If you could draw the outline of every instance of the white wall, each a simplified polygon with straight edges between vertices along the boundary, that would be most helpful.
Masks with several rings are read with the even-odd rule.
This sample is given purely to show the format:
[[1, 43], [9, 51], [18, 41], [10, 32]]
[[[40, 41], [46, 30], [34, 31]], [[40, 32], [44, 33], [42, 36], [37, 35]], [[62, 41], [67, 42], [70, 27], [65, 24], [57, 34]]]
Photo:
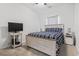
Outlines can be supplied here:
[[65, 25], [65, 31], [67, 31], [67, 28], [72, 28], [73, 31], [74, 16], [74, 4], [64, 4], [64, 5], [56, 7], [57, 6], [50, 8], [52, 9], [48, 9], [47, 12], [40, 16], [41, 18], [41, 22], [40, 23], [42, 28], [44, 28], [44, 26], [46, 22], [46, 18], [52, 16], [58, 15], [59, 16], [61, 21], [60, 22]]
[[[38, 17], [37, 14], [32, 11], [33, 11], [26, 7], [21, 4], [0, 4], [0, 48], [5, 48], [8, 47], [9, 42], [10, 43], [10, 41], [8, 37], [8, 22], [20, 22], [20, 23], [23, 23], [24, 27], [23, 27], [24, 31], [23, 34], [25, 34], [25, 35], [31, 32], [34, 32], [34, 31], [39, 31], [40, 28], [39, 27], [41, 25], [39, 24], [39, 18]], [[25, 38], [25, 37], [24, 37]], [[25, 39], [24, 40], [25, 40]]]
[[77, 55], [79, 55], [79, 3], [77, 4], [76, 2], [74, 12], [74, 18], [75, 16], [74, 21], [74, 29], [76, 36], [76, 43], [77, 51], [78, 49]]

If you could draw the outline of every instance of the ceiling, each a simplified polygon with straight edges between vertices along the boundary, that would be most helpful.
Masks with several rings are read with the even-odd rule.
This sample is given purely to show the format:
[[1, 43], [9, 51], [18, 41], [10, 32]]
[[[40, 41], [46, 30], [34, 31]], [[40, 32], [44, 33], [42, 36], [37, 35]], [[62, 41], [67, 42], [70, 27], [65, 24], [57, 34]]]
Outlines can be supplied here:
[[29, 8], [33, 11], [40, 14], [44, 14], [48, 12], [51, 12], [53, 9], [63, 7], [61, 6], [69, 5], [73, 5], [75, 3], [47, 3], [47, 5], [43, 6], [38, 6], [33, 3], [24, 3], [23, 5]]

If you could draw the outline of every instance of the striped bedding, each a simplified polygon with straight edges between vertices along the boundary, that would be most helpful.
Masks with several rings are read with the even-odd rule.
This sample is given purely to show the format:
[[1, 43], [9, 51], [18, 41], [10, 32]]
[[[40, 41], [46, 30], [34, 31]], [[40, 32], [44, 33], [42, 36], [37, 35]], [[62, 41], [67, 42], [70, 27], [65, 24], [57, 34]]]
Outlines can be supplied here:
[[57, 44], [59, 45], [63, 44], [64, 38], [64, 36], [62, 32], [35, 32], [28, 34], [28, 35], [41, 38], [45, 38], [52, 39], [56, 40]]
[[29, 34], [27, 34], [35, 37], [46, 38], [50, 38], [55, 39], [55, 37], [58, 33], [59, 35], [59, 32], [34, 32]]
[[[41, 32], [35, 32], [28, 34], [28, 35], [41, 38], [46, 38], [56, 40], [56, 43], [57, 47], [56, 45], [57, 49], [58, 50], [59, 50], [60, 46], [63, 44], [64, 44], [64, 38], [63, 29], [61, 28], [46, 28], [45, 31]], [[58, 52], [57, 50], [57, 55], [59, 52], [59, 51]]]
[[64, 43], [60, 41], [63, 41], [63, 37], [64, 37], [63, 33], [63, 29], [61, 28], [46, 28], [45, 31], [41, 32], [35, 32], [28, 34], [28, 35], [36, 37], [45, 38], [54, 39], [59, 43], [57, 44], [61, 44]]

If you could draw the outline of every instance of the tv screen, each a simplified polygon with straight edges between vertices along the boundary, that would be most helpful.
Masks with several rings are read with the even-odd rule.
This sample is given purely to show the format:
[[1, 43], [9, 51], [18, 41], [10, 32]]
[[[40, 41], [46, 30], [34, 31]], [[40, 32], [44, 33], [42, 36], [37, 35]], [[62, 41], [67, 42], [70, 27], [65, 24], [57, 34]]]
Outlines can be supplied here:
[[18, 23], [8, 22], [8, 32], [14, 32], [23, 31], [23, 24], [22, 23]]

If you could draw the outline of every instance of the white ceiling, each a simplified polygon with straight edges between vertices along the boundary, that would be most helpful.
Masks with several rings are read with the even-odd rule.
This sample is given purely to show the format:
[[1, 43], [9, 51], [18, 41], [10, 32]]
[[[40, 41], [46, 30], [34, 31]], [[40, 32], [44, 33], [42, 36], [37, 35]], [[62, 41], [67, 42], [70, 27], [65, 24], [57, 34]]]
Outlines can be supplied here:
[[47, 3], [47, 5], [45, 6], [37, 6], [33, 4], [35, 3], [24, 3], [23, 5], [29, 8], [33, 11], [40, 14], [44, 14], [52, 11], [53, 9], [63, 7], [61, 6], [73, 5], [75, 4], [73, 3]]

